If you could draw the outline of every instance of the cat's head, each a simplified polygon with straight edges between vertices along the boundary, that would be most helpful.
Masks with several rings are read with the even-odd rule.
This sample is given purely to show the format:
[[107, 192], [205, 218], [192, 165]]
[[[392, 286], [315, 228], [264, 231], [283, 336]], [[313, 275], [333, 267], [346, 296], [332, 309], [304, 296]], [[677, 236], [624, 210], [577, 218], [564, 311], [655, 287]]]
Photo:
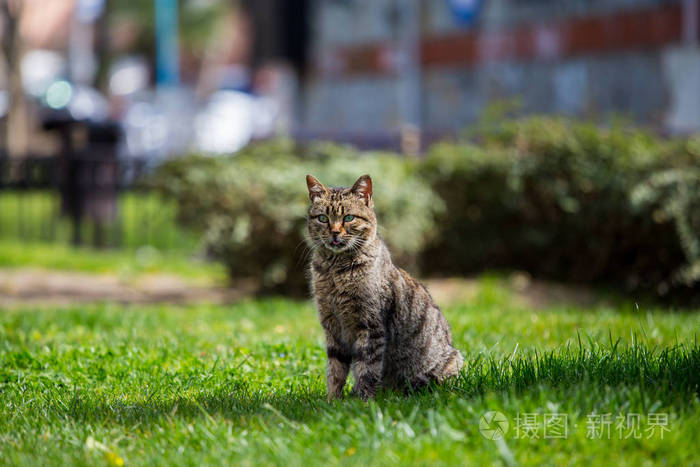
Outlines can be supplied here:
[[353, 253], [359, 251], [365, 244], [376, 236], [377, 224], [372, 197], [372, 181], [369, 175], [362, 175], [351, 188], [326, 187], [318, 179], [308, 174], [306, 178], [311, 204], [308, 211], [308, 231], [312, 245], [337, 254], [344, 253]]

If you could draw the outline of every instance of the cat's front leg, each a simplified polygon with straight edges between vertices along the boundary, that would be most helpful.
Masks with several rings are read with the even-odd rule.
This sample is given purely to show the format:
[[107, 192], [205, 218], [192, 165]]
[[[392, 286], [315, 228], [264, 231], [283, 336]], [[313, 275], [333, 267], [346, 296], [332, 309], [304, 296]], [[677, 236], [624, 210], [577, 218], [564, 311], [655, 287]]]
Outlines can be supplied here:
[[343, 397], [343, 389], [345, 385], [349, 371], [351, 358], [349, 353], [344, 350], [333, 337], [330, 333], [326, 332], [327, 369], [326, 373], [327, 381], [327, 397], [329, 402], [334, 399]]
[[353, 394], [366, 400], [375, 396], [381, 384], [385, 343], [383, 330], [374, 330], [370, 331], [363, 331], [358, 337], [353, 350], [353, 371], [355, 378], [355, 384], [352, 391]]

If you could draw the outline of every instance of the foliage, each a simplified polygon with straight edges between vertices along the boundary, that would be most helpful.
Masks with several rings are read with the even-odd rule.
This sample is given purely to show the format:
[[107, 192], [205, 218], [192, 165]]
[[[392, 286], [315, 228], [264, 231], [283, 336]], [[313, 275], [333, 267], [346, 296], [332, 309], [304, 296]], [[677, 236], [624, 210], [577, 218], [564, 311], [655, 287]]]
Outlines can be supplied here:
[[[158, 305], [129, 307], [112, 304], [40, 309], [0, 310], [0, 460], [7, 465], [329, 465], [380, 465], [607, 464], [640, 465], [652, 459], [672, 465], [694, 464], [700, 427], [700, 350], [694, 340], [700, 321], [699, 312], [672, 313], [662, 310], [560, 308], [536, 310], [515, 306], [505, 291], [490, 281], [483, 281], [473, 302], [445, 307], [445, 313], [452, 326], [456, 346], [465, 352], [467, 364], [461, 378], [439, 389], [409, 395], [383, 394], [371, 404], [352, 398], [326, 404], [322, 332], [310, 303], [278, 300], [249, 301], [230, 306], [175, 307]], [[620, 415], [641, 414], [641, 440], [621, 435], [613, 424], [609, 438], [588, 435], [589, 413]], [[506, 414], [511, 425], [502, 444], [483, 438], [479, 431], [480, 416], [491, 409]], [[543, 439], [543, 414], [567, 414], [568, 433], [565, 439]], [[517, 416], [537, 412], [539, 440], [517, 435]], [[668, 432], [650, 434], [650, 413], [668, 414]]]
[[276, 140], [252, 145], [235, 156], [215, 158], [194, 156], [166, 163], [154, 178], [166, 195], [174, 197], [179, 202], [179, 219], [184, 224], [204, 229], [204, 242], [209, 254], [225, 263], [232, 278], [253, 277], [261, 280], [263, 289], [269, 291], [306, 292], [305, 268], [309, 253], [304, 241], [308, 195], [304, 175], [311, 173], [329, 186], [350, 186], [361, 174], [368, 173], [373, 176], [376, 208], [380, 221], [380, 233], [390, 245], [394, 254], [402, 264], [410, 266], [434, 229], [434, 217], [441, 207], [440, 201], [425, 182], [416, 175], [416, 163], [387, 153], [360, 153], [348, 147], [325, 143], [297, 146], [287, 140]]
[[519, 269], [557, 280], [620, 286], [637, 295], [653, 295], [679, 299], [697, 296], [700, 274], [700, 139], [663, 139], [629, 125], [618, 123], [607, 128], [550, 117], [532, 117], [477, 126], [469, 140], [437, 143], [423, 161], [409, 160], [390, 154], [360, 154], [348, 148], [321, 143], [299, 148], [286, 141], [274, 141], [252, 146], [238, 156], [220, 159], [193, 157], [168, 164], [161, 173], [163, 186], [180, 204], [180, 219], [189, 225], [206, 227], [205, 242], [212, 253], [226, 263], [232, 277], [250, 275], [262, 278], [268, 288], [283, 284], [288, 289], [304, 290], [302, 235], [306, 202], [302, 175], [309, 172], [333, 183], [349, 184], [363, 171], [375, 174], [377, 191], [376, 199], [384, 234], [400, 264], [413, 266], [417, 255], [422, 273], [434, 275], [471, 274], [488, 269]]
[[640, 130], [619, 125], [606, 129], [556, 118], [536, 117], [509, 121], [483, 129], [472, 136], [479, 145], [462, 142], [438, 144], [431, 149], [424, 167], [425, 173], [446, 204], [439, 234], [424, 256], [424, 270], [435, 273], [468, 273], [488, 268], [518, 268], [560, 280], [618, 283], [636, 292], [650, 289], [663, 295], [677, 286], [692, 285], [697, 260], [699, 191], [697, 173], [700, 157], [691, 143], [663, 140]]
[[695, 137], [687, 142], [683, 149], [687, 150], [686, 154], [690, 155], [691, 162], [688, 167], [678, 168], [671, 168], [655, 172], [643, 183], [637, 186], [632, 193], [632, 200], [634, 205], [642, 209], [654, 208], [653, 215], [660, 221], [666, 222], [672, 221], [674, 225], [681, 245], [687, 259], [687, 264], [677, 270], [673, 278], [674, 282], [691, 286], [700, 282], [700, 147], [700, 137]]
[[[181, 0], [177, 3], [178, 7], [179, 31], [181, 43], [187, 47], [201, 53], [220, 19], [231, 8], [224, 2], [206, 2], [194, 0]], [[140, 32], [137, 47], [138, 51], [148, 56], [154, 56], [155, 44], [155, 6], [153, 0], [131, 0], [127, 2], [108, 2], [107, 16], [112, 20], [124, 20], [134, 23], [138, 27]]]

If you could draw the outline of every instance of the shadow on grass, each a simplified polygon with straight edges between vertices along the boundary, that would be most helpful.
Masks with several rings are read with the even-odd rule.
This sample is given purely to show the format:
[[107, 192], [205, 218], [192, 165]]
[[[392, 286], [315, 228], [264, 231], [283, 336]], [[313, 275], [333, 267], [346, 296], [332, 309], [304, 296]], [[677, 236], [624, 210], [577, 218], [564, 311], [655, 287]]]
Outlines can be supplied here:
[[310, 420], [325, 409], [331, 407], [325, 400], [325, 395], [319, 391], [280, 393], [257, 393], [242, 387], [234, 389], [219, 389], [192, 396], [175, 396], [131, 403], [127, 402], [111, 402], [103, 400], [75, 399], [68, 408], [66, 414], [75, 419], [83, 421], [108, 421], [126, 425], [156, 421], [162, 419], [182, 419], [191, 420], [205, 418], [222, 417], [226, 419], [238, 419], [269, 415], [291, 420]]
[[[696, 343], [691, 346], [679, 345], [661, 350], [651, 349], [642, 343], [622, 348], [611, 342], [609, 346], [594, 345], [589, 348], [566, 348], [556, 351], [508, 357], [497, 360], [477, 355], [467, 359], [460, 376], [445, 384], [428, 388], [410, 395], [382, 391], [374, 403], [380, 407], [394, 406], [401, 408], [408, 406], [422, 408], [448, 406], [456, 399], [473, 399], [491, 392], [512, 392], [519, 394], [538, 391], [542, 388], [565, 388], [577, 385], [592, 389], [604, 387], [625, 387], [638, 388], [649, 397], [675, 405], [687, 404], [700, 390], [700, 348]], [[323, 384], [309, 380], [307, 384], [279, 390], [255, 388], [242, 381], [195, 395], [178, 395], [175, 387], [167, 397], [154, 395], [141, 402], [128, 402], [76, 397], [69, 403], [57, 408], [59, 415], [82, 421], [99, 421], [129, 426], [137, 424], [175, 418], [188, 420], [217, 417], [254, 423], [257, 417], [267, 417], [291, 424], [310, 422], [342, 408], [344, 413], [360, 413], [367, 410], [367, 403], [351, 397], [330, 404], [326, 402]]]

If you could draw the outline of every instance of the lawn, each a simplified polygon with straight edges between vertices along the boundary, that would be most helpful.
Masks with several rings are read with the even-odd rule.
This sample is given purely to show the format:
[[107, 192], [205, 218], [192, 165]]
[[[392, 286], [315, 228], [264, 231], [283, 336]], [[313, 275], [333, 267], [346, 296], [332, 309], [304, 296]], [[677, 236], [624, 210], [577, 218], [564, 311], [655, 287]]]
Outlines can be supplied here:
[[[458, 347], [465, 352], [467, 364], [460, 378], [447, 385], [411, 395], [384, 393], [370, 403], [351, 398], [329, 404], [325, 401], [324, 354], [320, 329], [311, 304], [278, 299], [252, 300], [228, 306], [175, 307], [167, 305], [128, 307], [109, 304], [59, 308], [14, 308], [0, 311], [0, 465], [251, 465], [406, 464], [541, 465], [583, 464], [636, 465], [650, 464], [697, 465], [697, 441], [700, 437], [700, 349], [697, 342], [700, 312], [637, 308], [634, 304], [614, 307], [530, 309], [517, 305], [499, 283], [484, 278], [473, 301], [444, 307]], [[510, 425], [501, 440], [492, 423], [479, 424], [487, 411], [502, 412]]]
[[159, 250], [148, 245], [133, 249], [115, 249], [97, 250], [86, 248], [76, 248], [68, 245], [51, 243], [36, 243], [0, 238], [0, 267], [8, 268], [27, 267], [58, 271], [74, 271], [101, 274], [110, 274], [131, 279], [136, 279], [145, 274], [169, 274], [192, 280], [211, 283], [227, 283], [225, 268], [219, 263], [207, 262], [201, 255]]
[[[176, 220], [176, 204], [171, 200], [163, 199], [154, 193], [142, 192], [128, 192], [120, 194], [115, 222], [105, 229], [106, 243], [112, 247], [99, 250], [88, 248], [76, 248], [71, 245], [71, 225], [68, 219], [60, 215], [60, 201], [55, 194], [44, 191], [0, 191], [0, 267], [25, 267], [117, 275], [131, 279], [147, 274], [171, 274], [198, 281], [221, 283], [227, 282], [225, 267], [204, 261], [198, 234], [178, 227]], [[83, 227], [83, 240], [89, 245], [93, 235], [91, 223], [86, 220]]]

